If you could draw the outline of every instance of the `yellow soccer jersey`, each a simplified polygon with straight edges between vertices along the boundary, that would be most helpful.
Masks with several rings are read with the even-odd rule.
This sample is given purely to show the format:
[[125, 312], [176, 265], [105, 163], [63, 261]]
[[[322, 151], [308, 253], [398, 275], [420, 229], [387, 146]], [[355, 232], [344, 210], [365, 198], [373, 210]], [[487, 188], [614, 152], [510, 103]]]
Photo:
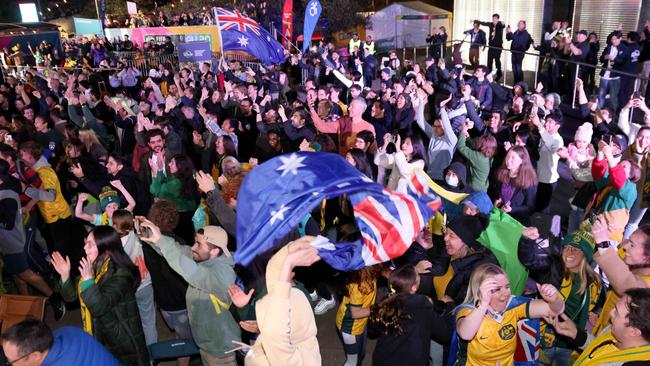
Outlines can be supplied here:
[[[458, 337], [458, 353], [455, 366], [494, 366], [498, 360], [500, 366], [514, 366], [514, 356], [517, 340], [517, 322], [521, 319], [528, 317], [528, 301], [505, 311], [501, 316], [494, 316], [486, 314], [480, 327], [474, 338], [469, 343]], [[465, 308], [458, 311], [456, 317], [456, 321], [470, 314], [475, 308]]]
[[365, 331], [368, 318], [352, 319], [351, 307], [369, 308], [370, 306], [374, 304], [376, 297], [376, 281], [373, 281], [372, 286], [372, 291], [366, 295], [360, 292], [358, 284], [354, 283], [348, 284], [349, 296], [345, 296], [342, 301], [337, 312], [336, 321], [337, 328], [342, 332], [353, 335], [362, 335]]

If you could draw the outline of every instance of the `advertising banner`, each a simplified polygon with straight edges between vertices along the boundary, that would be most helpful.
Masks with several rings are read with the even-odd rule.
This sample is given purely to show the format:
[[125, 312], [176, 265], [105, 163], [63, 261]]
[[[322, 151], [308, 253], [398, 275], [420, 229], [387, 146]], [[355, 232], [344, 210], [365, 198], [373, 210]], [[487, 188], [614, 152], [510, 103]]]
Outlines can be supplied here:
[[104, 31], [107, 38], [112, 41], [117, 37], [123, 38], [124, 35], [129, 35], [132, 42], [141, 48], [147, 42], [152, 39], [158, 43], [163, 43], [166, 36], [170, 36], [175, 47], [182, 43], [200, 42], [205, 41], [210, 43], [210, 48], [212, 52], [221, 52], [221, 41], [217, 26], [182, 26], [180, 27], [170, 27], [132, 28], [108, 28]]
[[101, 25], [98, 19], [94, 19], [80, 18], [74, 17], [73, 20], [75, 31], [76, 34], [81, 35], [101, 35], [102, 33]]
[[194, 62], [198, 63], [200, 62], [211, 61], [211, 51], [209, 42], [206, 41], [202, 42], [180, 43], [178, 45], [178, 58], [181, 63], [188, 62]]

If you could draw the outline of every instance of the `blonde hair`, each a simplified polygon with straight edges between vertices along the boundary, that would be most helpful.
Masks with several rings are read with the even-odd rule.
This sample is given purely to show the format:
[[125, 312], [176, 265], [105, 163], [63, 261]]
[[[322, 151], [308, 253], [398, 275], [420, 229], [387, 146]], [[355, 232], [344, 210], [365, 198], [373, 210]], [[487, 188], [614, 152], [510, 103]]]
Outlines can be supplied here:
[[93, 129], [87, 128], [83, 128], [79, 130], [79, 138], [82, 142], [84, 145], [87, 152], [90, 152], [93, 145], [96, 144], [102, 145], [101, 144], [95, 133]]
[[495, 264], [490, 263], [486, 263], [480, 265], [474, 269], [472, 273], [470, 278], [466, 297], [463, 303], [474, 304], [479, 300], [481, 296], [480, 291], [480, 286], [487, 278], [506, 274], [502, 268]]
[[[588, 287], [591, 283], [595, 283], [599, 288], [601, 285], [601, 278], [599, 274], [595, 271], [587, 261], [585, 256], [583, 254], [581, 261], [577, 274], [579, 278], [580, 282], [580, 287], [576, 293], [579, 295], [583, 295]], [[567, 268], [564, 268], [564, 277], [568, 279], [571, 273]]]

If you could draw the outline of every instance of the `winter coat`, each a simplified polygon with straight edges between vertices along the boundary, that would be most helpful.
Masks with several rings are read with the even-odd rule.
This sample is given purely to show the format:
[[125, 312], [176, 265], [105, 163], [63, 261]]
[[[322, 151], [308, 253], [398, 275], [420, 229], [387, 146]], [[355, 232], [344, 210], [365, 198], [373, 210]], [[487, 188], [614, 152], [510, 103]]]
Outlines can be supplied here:
[[[90, 312], [93, 332], [97, 340], [101, 343], [119, 360], [122, 365], [149, 365], [149, 357], [135, 296], [136, 290], [140, 282], [139, 278], [126, 267], [117, 265], [111, 261], [106, 272], [97, 283], [92, 283], [83, 290], [80, 295]], [[61, 294], [65, 301], [72, 302], [77, 299], [77, 281], [69, 279], [62, 285]]]

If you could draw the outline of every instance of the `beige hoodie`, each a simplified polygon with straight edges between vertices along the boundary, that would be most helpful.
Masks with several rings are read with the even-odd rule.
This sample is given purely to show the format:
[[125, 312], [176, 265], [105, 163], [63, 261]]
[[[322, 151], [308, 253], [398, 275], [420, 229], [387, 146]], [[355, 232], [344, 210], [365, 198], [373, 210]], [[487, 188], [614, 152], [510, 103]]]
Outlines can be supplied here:
[[288, 254], [288, 249], [286, 245], [272, 257], [268, 264], [266, 272], [266, 279], [268, 294], [256, 303], [256, 315], [260, 333], [256, 342], [246, 356], [245, 361], [246, 366], [268, 365], [273, 366], [312, 366], [321, 365], [321, 359], [317, 337], [317, 329], [313, 312], [309, 302], [304, 293], [293, 287], [291, 283], [278, 281], [283, 263]]

